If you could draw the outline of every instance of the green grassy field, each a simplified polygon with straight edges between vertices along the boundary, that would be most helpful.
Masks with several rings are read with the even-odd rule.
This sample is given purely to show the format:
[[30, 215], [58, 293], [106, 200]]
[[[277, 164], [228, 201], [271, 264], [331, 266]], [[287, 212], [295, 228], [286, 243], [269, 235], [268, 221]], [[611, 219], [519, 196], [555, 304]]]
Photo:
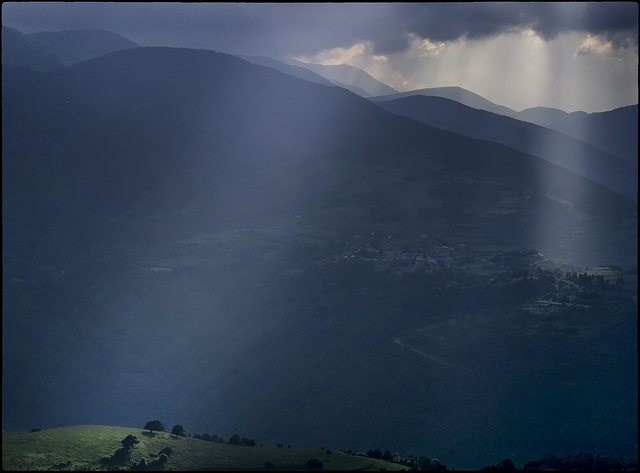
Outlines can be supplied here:
[[[307, 470], [306, 464], [312, 457], [322, 462], [324, 470], [343, 471], [394, 471], [408, 469], [401, 465], [367, 457], [352, 455], [343, 452], [318, 449], [281, 448], [258, 446], [253, 447], [229, 445], [190, 438], [172, 436], [167, 433], [150, 432], [135, 428], [109, 426], [83, 425], [42, 430], [37, 432], [2, 432], [2, 467], [4, 471], [63, 470], [104, 470], [127, 469], [144, 457], [149, 463], [159, 451], [168, 446], [172, 451], [168, 461], [163, 467], [147, 468], [151, 470], [183, 471], [206, 470], [230, 471], [267, 470], [267, 461], [274, 465], [269, 469], [296, 471]], [[121, 440], [131, 434], [138, 438], [139, 444], [132, 448], [129, 456], [121, 462], [106, 462], [100, 460], [110, 458], [121, 446]]]

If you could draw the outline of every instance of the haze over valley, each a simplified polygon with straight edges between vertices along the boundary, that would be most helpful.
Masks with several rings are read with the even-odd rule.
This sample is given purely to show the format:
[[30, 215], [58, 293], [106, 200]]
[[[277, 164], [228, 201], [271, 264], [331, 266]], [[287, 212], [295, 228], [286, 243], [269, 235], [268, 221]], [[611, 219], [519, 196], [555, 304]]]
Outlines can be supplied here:
[[[82, 425], [141, 427], [152, 418], [184, 426], [189, 433], [248, 436], [263, 444], [366, 452], [372, 449], [436, 458], [449, 468], [476, 469], [510, 459], [519, 465], [541, 458], [585, 453], [637, 459], [637, 95], [623, 105], [599, 111], [548, 107], [548, 103], [519, 110], [499, 104], [456, 84], [401, 91], [371, 74], [405, 51], [381, 33], [369, 72], [353, 64], [328, 64], [349, 42], [338, 33], [324, 47], [283, 54], [166, 43], [181, 31], [176, 26], [161, 37], [150, 28], [144, 41], [123, 32], [119, 19], [94, 25], [80, 5], [77, 27], [44, 28], [40, 10], [3, 5], [2, 52], [3, 169], [3, 432]], [[258, 35], [261, 5], [219, 4], [218, 17], [202, 14], [202, 24], [232, 17]], [[594, 34], [620, 58], [638, 45], [614, 41], [629, 28], [614, 29], [614, 6]], [[564, 37], [550, 34], [550, 17], [541, 14], [532, 30], [550, 44]], [[437, 39], [434, 31], [430, 40], [444, 53], [461, 44]], [[195, 4], [168, 4], [178, 19]], [[469, 47], [486, 38], [477, 38], [468, 30]], [[325, 58], [314, 65], [300, 59]]]

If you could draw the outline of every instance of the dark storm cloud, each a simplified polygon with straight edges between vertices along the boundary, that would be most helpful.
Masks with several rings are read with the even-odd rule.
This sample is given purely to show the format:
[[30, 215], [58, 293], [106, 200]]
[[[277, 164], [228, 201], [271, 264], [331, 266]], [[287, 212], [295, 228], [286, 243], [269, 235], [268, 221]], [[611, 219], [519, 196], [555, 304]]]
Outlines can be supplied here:
[[562, 33], [574, 31], [586, 32], [607, 37], [618, 47], [637, 43], [638, 27], [638, 7], [636, 3], [595, 2], [591, 3], [557, 2], [529, 3], [371, 3], [303, 3], [95, 3], [57, 2], [45, 3], [3, 3], [3, 23], [27, 33], [37, 31], [92, 28], [109, 30], [123, 35], [143, 45], [163, 45], [202, 48], [245, 54], [289, 55], [315, 54], [320, 51], [337, 47], [349, 47], [358, 42], [370, 41], [379, 55], [405, 51], [409, 45], [409, 33], [435, 41], [446, 41], [460, 38], [479, 39], [530, 27], [545, 39], [551, 39]]
[[489, 3], [407, 4], [399, 6], [400, 16], [405, 19], [404, 26], [407, 32], [436, 41], [448, 41], [460, 38], [477, 39], [485, 38], [512, 31], [530, 28], [546, 39], [552, 39], [562, 33], [583, 32], [604, 36], [614, 41], [618, 47], [630, 43], [637, 44], [638, 28], [638, 5], [634, 2], [615, 3], [607, 2], [580, 3], [574, 2], [514, 3]]

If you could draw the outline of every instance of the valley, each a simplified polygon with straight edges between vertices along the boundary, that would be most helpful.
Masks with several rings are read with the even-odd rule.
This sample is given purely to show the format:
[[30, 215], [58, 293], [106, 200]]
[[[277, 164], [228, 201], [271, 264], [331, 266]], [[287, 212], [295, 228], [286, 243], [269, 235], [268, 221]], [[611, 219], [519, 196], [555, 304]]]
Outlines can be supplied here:
[[[30, 273], [20, 272], [21, 280], [5, 280], [5, 313], [23, 313], [22, 319], [5, 319], [6, 329], [19, 336], [6, 344], [11, 353], [26, 360], [57, 354], [45, 368], [46, 394], [34, 392], [19, 402], [43, 407], [6, 422], [40, 424], [51, 396], [64, 406], [68, 386], [82, 384], [87, 401], [63, 408], [81, 423], [95, 419], [94, 402], [103, 405], [105, 419], [120, 411], [114, 423], [155, 414], [186, 424], [193, 431], [214, 431], [226, 436], [237, 430], [269, 444], [283, 442], [302, 447], [325, 445], [363, 450], [371, 448], [429, 455], [461, 468], [498, 461], [504, 454], [522, 462], [553, 449], [568, 451], [588, 445], [598, 450], [626, 456], [633, 450], [633, 417], [627, 417], [634, 402], [623, 394], [638, 381], [623, 374], [638, 371], [633, 342], [636, 333], [637, 273], [617, 267], [581, 268], [568, 261], [550, 259], [534, 249], [508, 251], [420, 234], [408, 239], [395, 236], [392, 229], [338, 235], [332, 229], [304, 226], [305, 213], [259, 228], [232, 226], [171, 236], [176, 214], [158, 212], [154, 217], [96, 227], [93, 235], [108, 235], [108, 228], [131, 228], [106, 250], [96, 239], [75, 264], [72, 253], [52, 252]], [[36, 325], [48, 328], [41, 346], [19, 346]], [[139, 224], [151, 225], [157, 241], [140, 244]], [[595, 375], [609, 383], [606, 401], [589, 380]], [[74, 381], [89, 359], [97, 372]], [[68, 330], [70, 320], [85, 335], [82, 341]], [[42, 319], [44, 313], [60, 314], [60, 318]], [[575, 443], [556, 443], [570, 435]], [[162, 395], [147, 396], [149, 386]], [[519, 425], [517, 430], [504, 430], [503, 425]], [[602, 432], [592, 441], [593, 429]]]
[[60, 68], [29, 70], [3, 66], [3, 430], [80, 425], [143, 425], [150, 417], [184, 425], [188, 431], [248, 436], [270, 445], [290, 444], [297, 448], [377, 449], [435, 457], [458, 468], [476, 468], [508, 458], [520, 463], [554, 454], [568, 455], [583, 451], [615, 456], [637, 456], [637, 201], [565, 168], [508, 146], [439, 129], [387, 111], [344, 88], [309, 81], [226, 54], [185, 48], [132, 47]]

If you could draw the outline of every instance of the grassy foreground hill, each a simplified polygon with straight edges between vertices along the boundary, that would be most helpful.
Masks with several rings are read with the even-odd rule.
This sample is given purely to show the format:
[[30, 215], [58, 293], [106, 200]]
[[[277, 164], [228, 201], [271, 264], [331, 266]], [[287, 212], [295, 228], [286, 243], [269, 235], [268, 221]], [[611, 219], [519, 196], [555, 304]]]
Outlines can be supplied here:
[[[312, 469], [305, 466], [312, 457], [323, 463], [323, 470], [346, 471], [387, 471], [407, 470], [405, 466], [372, 458], [321, 449], [282, 448], [259, 446], [251, 447], [212, 442], [191, 438], [173, 436], [165, 432], [150, 432], [135, 428], [112, 426], [82, 425], [43, 430], [36, 432], [2, 432], [2, 467], [4, 471], [63, 470], [101, 470], [130, 469], [144, 457], [149, 464], [157, 453], [166, 447], [171, 448], [171, 454], [166, 464], [147, 468], [149, 470], [187, 471], [201, 470], [238, 471], [269, 469], [297, 471]], [[113, 459], [114, 452], [122, 447], [121, 441], [128, 435], [135, 435], [140, 443], [133, 448], [128, 456], [119, 461]]]

